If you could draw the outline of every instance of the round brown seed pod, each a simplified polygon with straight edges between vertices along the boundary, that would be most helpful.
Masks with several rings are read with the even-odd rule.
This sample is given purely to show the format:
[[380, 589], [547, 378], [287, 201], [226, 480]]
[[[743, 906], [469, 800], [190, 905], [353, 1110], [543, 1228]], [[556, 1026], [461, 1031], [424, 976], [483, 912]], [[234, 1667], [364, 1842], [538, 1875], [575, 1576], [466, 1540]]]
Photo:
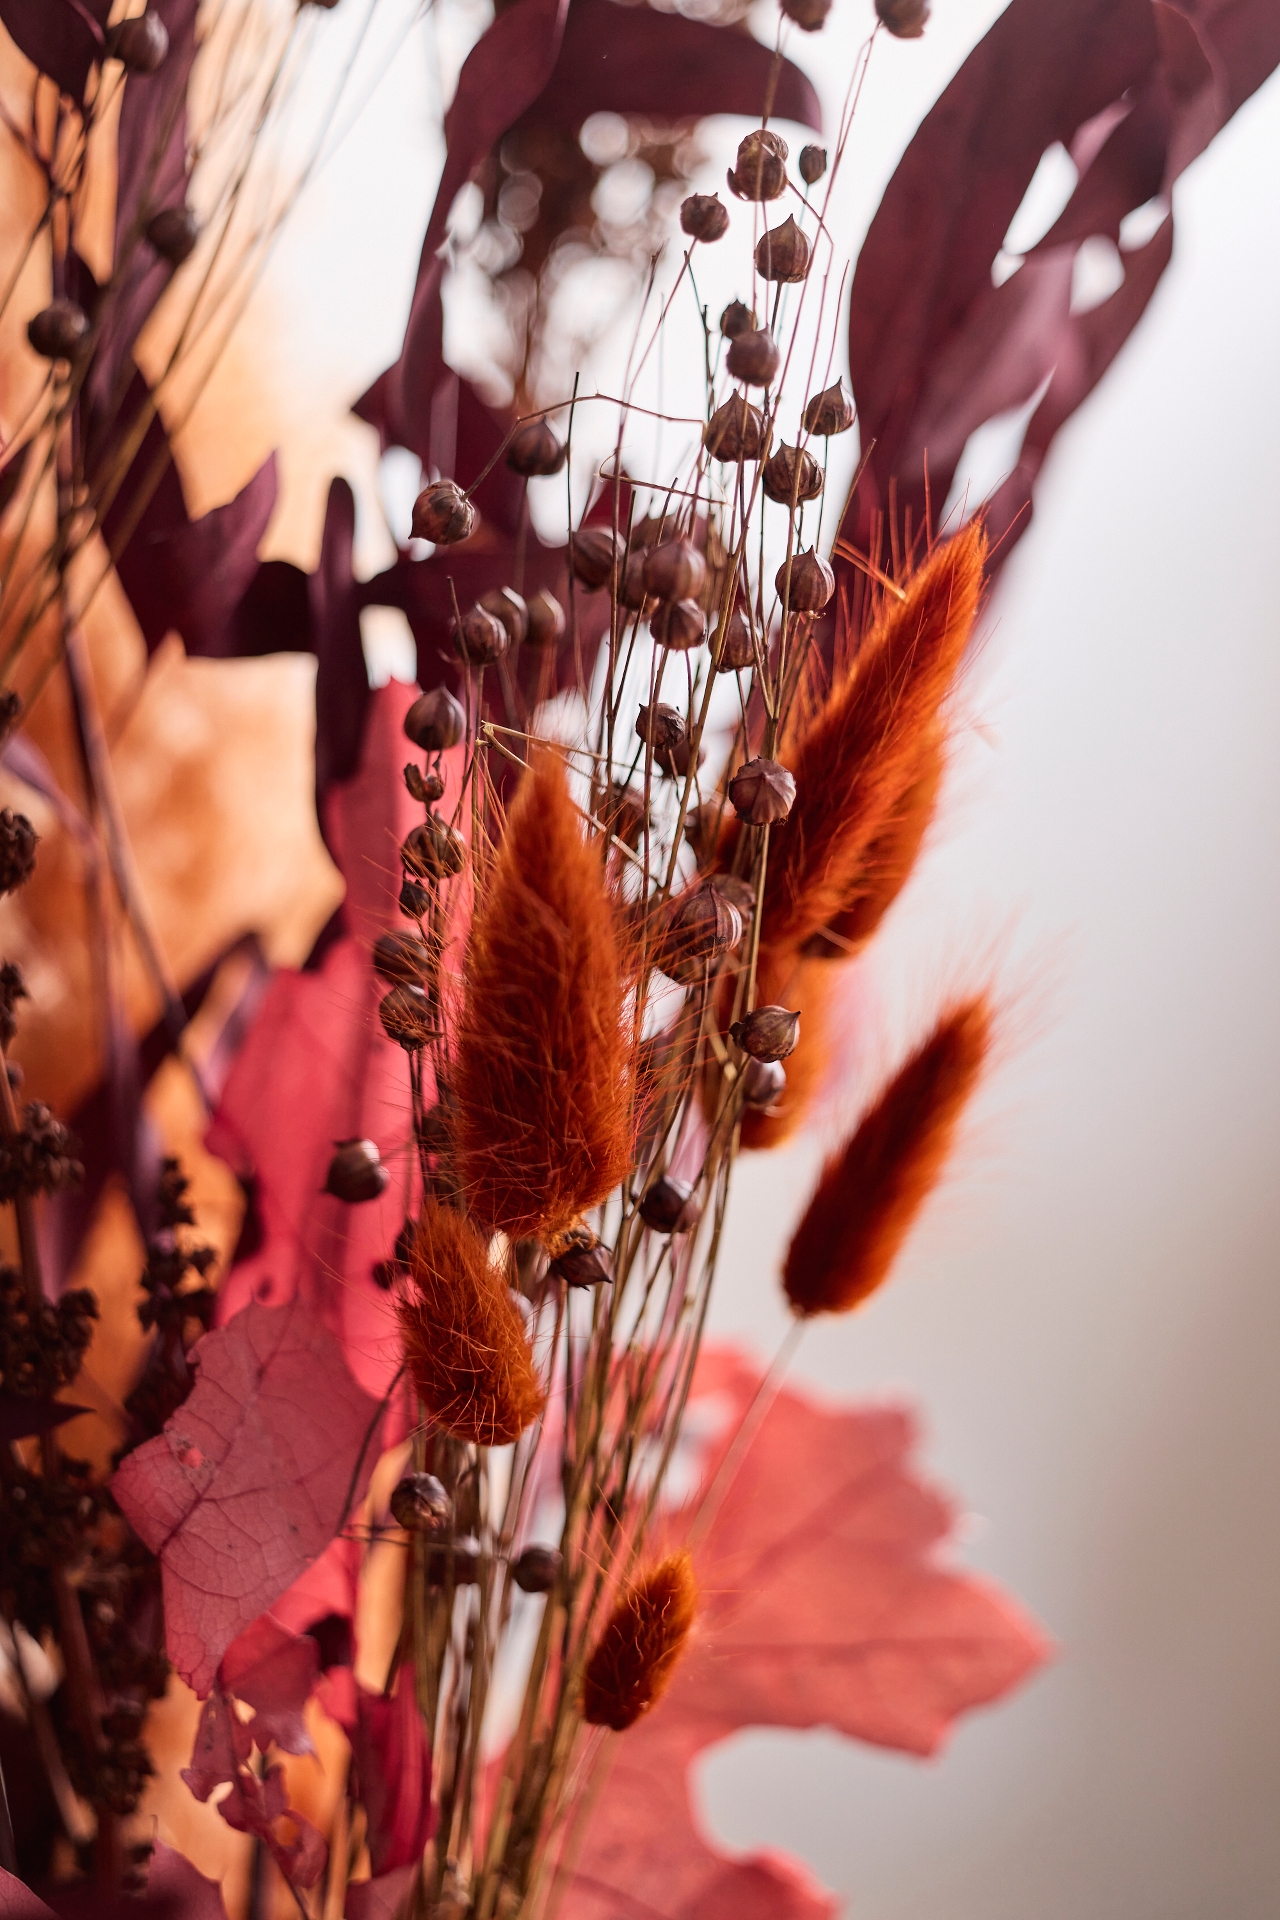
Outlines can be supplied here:
[[779, 1062], [760, 1060], [749, 1056], [742, 1069], [743, 1096], [746, 1105], [752, 1108], [766, 1110], [776, 1105], [786, 1087], [786, 1071]]
[[723, 337], [732, 341], [743, 333], [757, 326], [757, 316], [754, 310], [746, 306], [742, 301], [734, 299], [725, 307], [720, 318], [719, 329]]
[[715, 670], [719, 672], [742, 671], [755, 665], [755, 652], [749, 620], [744, 610], [739, 606], [733, 609], [726, 626], [720, 650], [714, 657]]
[[650, 617], [650, 630], [656, 643], [671, 651], [686, 652], [701, 644], [705, 634], [705, 615], [697, 600], [684, 599], [663, 602]]
[[59, 298], [53, 301], [29, 322], [27, 332], [29, 343], [37, 354], [49, 360], [72, 359], [90, 330], [87, 315], [74, 301]]
[[757, 826], [776, 823], [787, 818], [794, 803], [796, 791], [795, 779], [789, 770], [774, 760], [759, 756], [747, 762], [734, 776], [729, 785], [729, 798], [739, 819], [746, 824]]
[[666, 976], [682, 985], [694, 984], [703, 978], [705, 971], [739, 943], [742, 937], [742, 919], [736, 908], [713, 886], [704, 883], [690, 890], [673, 904], [655, 955], [655, 963]]
[[120, 60], [127, 70], [142, 75], [153, 74], [162, 65], [169, 51], [169, 35], [163, 20], [153, 11], [148, 10], [142, 14], [122, 21], [109, 33], [107, 47], [109, 56]]
[[400, 849], [400, 858], [408, 874], [420, 879], [444, 880], [460, 873], [466, 864], [466, 844], [461, 834], [447, 823], [433, 815], [410, 831]]
[[590, 527], [571, 534], [569, 544], [570, 567], [576, 579], [590, 591], [609, 586], [616, 572], [621, 569], [624, 552], [624, 541], [611, 528]]
[[423, 941], [415, 935], [405, 932], [387, 932], [377, 937], [372, 950], [372, 958], [375, 971], [391, 984], [403, 981], [417, 986], [427, 977], [429, 970], [429, 955]]
[[407, 1532], [418, 1533], [427, 1538], [436, 1538], [448, 1532], [453, 1520], [453, 1500], [443, 1485], [433, 1474], [415, 1473], [406, 1476], [395, 1487], [390, 1497], [389, 1505], [393, 1520]]
[[704, 443], [711, 456], [725, 463], [759, 459], [764, 443], [764, 428], [762, 414], [748, 403], [744, 395], [735, 394], [713, 413], [703, 432]]
[[751, 385], [768, 386], [776, 376], [780, 362], [780, 351], [769, 328], [741, 331], [731, 342], [726, 359], [726, 366], [731, 377]]
[[460, 744], [465, 735], [466, 721], [465, 711], [460, 702], [445, 687], [438, 687], [420, 695], [407, 710], [403, 723], [403, 730], [407, 738], [423, 752], [439, 752]]
[[593, 792], [593, 812], [609, 834], [631, 848], [636, 848], [642, 838], [648, 817], [643, 795], [640, 791], [627, 785], [615, 782], [605, 791], [597, 790]]
[[827, 152], [824, 147], [814, 144], [808, 144], [801, 151], [798, 164], [801, 176], [807, 185], [812, 185], [825, 176], [828, 164]]
[[480, 667], [494, 664], [508, 649], [508, 636], [504, 625], [492, 614], [477, 603], [462, 613], [460, 618], [451, 622], [451, 634], [455, 652], [470, 665]]
[[742, 1020], [734, 1023], [730, 1029], [731, 1037], [742, 1050], [755, 1059], [770, 1062], [780, 1061], [793, 1053], [799, 1037], [800, 1013], [775, 1005], [767, 1005], [756, 1009]]
[[788, 505], [806, 502], [815, 498], [823, 491], [824, 477], [821, 467], [807, 450], [784, 446], [779, 447], [761, 469], [761, 484], [766, 495], [775, 502]]
[[705, 883], [719, 893], [739, 914], [742, 921], [745, 935], [755, 911], [756, 893], [752, 884], [742, 876], [726, 873], [712, 873]]
[[563, 469], [568, 450], [544, 419], [527, 421], [513, 433], [505, 457], [508, 468], [525, 477], [554, 475]]
[[653, 1181], [645, 1193], [639, 1207], [640, 1217], [649, 1228], [663, 1235], [682, 1234], [693, 1230], [701, 1219], [702, 1205], [693, 1197], [690, 1185], [669, 1175], [662, 1175]]
[[695, 194], [686, 198], [681, 205], [681, 226], [684, 232], [695, 240], [710, 244], [722, 238], [729, 229], [729, 212], [717, 195], [703, 195]]
[[455, 544], [467, 538], [474, 531], [478, 512], [454, 480], [444, 479], [429, 485], [420, 492], [414, 504], [411, 526], [412, 536], [441, 545]]
[[408, 1051], [415, 1051], [434, 1035], [435, 1030], [430, 1003], [419, 988], [400, 982], [380, 1002], [379, 1016], [387, 1037]]
[[810, 398], [806, 404], [802, 418], [805, 431], [813, 435], [828, 437], [846, 431], [853, 426], [856, 415], [853, 403], [844, 392], [841, 382], [838, 378], [833, 385]]
[[147, 239], [153, 249], [173, 267], [181, 265], [194, 251], [200, 237], [200, 225], [193, 212], [184, 205], [163, 209], [152, 217], [145, 229]]
[[635, 729], [638, 737], [652, 748], [656, 757], [661, 753], [669, 755], [688, 738], [685, 717], [672, 707], [660, 702], [640, 707]]
[[591, 1234], [584, 1232], [571, 1242], [569, 1246], [550, 1262], [549, 1273], [570, 1287], [584, 1288], [611, 1283], [613, 1278], [612, 1261], [608, 1250]]
[[655, 596], [664, 600], [696, 599], [701, 593], [706, 580], [706, 559], [689, 540], [681, 538], [667, 541], [653, 548], [646, 557], [644, 573], [646, 587]]
[[390, 1170], [381, 1163], [379, 1150], [375, 1142], [364, 1138], [338, 1143], [327, 1170], [324, 1191], [351, 1205], [371, 1201], [380, 1197], [390, 1182]]
[[36, 863], [35, 851], [39, 838], [32, 824], [26, 816], [7, 807], [0, 810], [0, 894], [7, 894], [21, 886], [30, 878]]
[[804, 280], [808, 274], [811, 252], [810, 243], [790, 214], [785, 221], [762, 236], [755, 250], [756, 268], [766, 280], [782, 283], [796, 283]]
[[930, 13], [929, 0], [875, 0], [875, 8], [880, 21], [889, 33], [900, 38], [922, 38]]
[[525, 644], [537, 648], [547, 648], [559, 645], [566, 628], [566, 617], [560, 602], [547, 589], [541, 589], [528, 602], [528, 628]]
[[741, 199], [761, 202], [776, 199], [786, 188], [787, 143], [775, 133], [757, 129], [749, 133], [739, 144], [734, 167], [728, 174], [728, 183], [732, 192]]
[[805, 32], [816, 32], [822, 28], [830, 12], [834, 0], [779, 0], [781, 11]]
[[786, 562], [779, 568], [775, 582], [779, 595], [785, 597], [792, 612], [820, 611], [831, 599], [835, 589], [834, 573], [827, 562], [811, 549], [794, 555], [790, 563], [789, 594]]
[[528, 606], [522, 596], [509, 587], [492, 588], [480, 597], [478, 605], [499, 621], [505, 632], [509, 646], [518, 646], [525, 639], [529, 624]]
[[428, 913], [431, 903], [431, 894], [426, 888], [414, 881], [406, 879], [401, 886], [398, 902], [401, 913], [411, 919], [420, 920]]
[[428, 806], [433, 805], [442, 798], [445, 786], [444, 778], [437, 770], [425, 771], [412, 762], [403, 768], [403, 776], [406, 788], [412, 797], [420, 803]]
[[526, 1548], [511, 1565], [512, 1579], [524, 1593], [537, 1594], [550, 1592], [558, 1581], [562, 1564], [562, 1556], [558, 1550], [544, 1546], [532, 1546]]
[[633, 612], [648, 612], [655, 603], [655, 596], [647, 590], [645, 580], [646, 553], [642, 551], [631, 551], [619, 578], [617, 596], [619, 605]]

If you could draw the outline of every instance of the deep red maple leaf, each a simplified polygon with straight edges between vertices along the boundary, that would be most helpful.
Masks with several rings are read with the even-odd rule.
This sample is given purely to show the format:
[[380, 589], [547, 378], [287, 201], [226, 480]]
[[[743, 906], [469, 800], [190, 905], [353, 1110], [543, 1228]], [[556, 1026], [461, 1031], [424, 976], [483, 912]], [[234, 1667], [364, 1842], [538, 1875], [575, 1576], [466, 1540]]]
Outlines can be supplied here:
[[[696, 1638], [664, 1702], [631, 1730], [610, 1740], [610, 1769], [589, 1821], [565, 1910], [565, 1920], [617, 1920], [625, 1914], [661, 1920], [827, 1920], [837, 1905], [796, 1863], [772, 1852], [727, 1861], [703, 1838], [690, 1796], [689, 1768], [701, 1752], [745, 1726], [828, 1727], [869, 1742], [923, 1755], [937, 1751], [956, 1715], [1006, 1694], [1048, 1657], [1046, 1639], [1024, 1613], [994, 1586], [939, 1559], [955, 1518], [950, 1503], [911, 1475], [914, 1422], [903, 1410], [830, 1408], [791, 1388], [778, 1393], [726, 1491], [715, 1479], [761, 1381], [757, 1368], [731, 1350], [703, 1354], [689, 1424], [693, 1430], [728, 1409], [721, 1436], [708, 1447], [702, 1482], [720, 1502], [695, 1558], [702, 1597]], [[674, 1537], [690, 1532], [697, 1503], [671, 1522]]]

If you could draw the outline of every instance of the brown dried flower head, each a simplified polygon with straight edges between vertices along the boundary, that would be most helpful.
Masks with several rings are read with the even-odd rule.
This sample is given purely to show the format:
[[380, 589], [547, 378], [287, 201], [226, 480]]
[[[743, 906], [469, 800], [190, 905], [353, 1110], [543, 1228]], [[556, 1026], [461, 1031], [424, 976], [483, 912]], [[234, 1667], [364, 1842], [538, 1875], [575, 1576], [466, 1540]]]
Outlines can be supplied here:
[[961, 1115], [977, 1083], [989, 1051], [992, 1025], [989, 1003], [981, 997], [952, 1009], [894, 1077], [843, 1148], [829, 1161], [789, 1249], [784, 1269], [784, 1287], [797, 1315], [847, 1311], [859, 1305], [882, 1284], [948, 1156]]
[[505, 1271], [491, 1262], [487, 1242], [464, 1215], [431, 1199], [425, 1203], [414, 1242], [411, 1284], [397, 1306], [406, 1362], [423, 1406], [445, 1430], [464, 1442], [485, 1446], [509, 1445], [539, 1416], [545, 1403], [522, 1320], [510, 1292]]
[[759, 459], [764, 444], [764, 425], [761, 413], [747, 401], [744, 394], [735, 394], [713, 413], [703, 432], [704, 443], [711, 456], [725, 463]]
[[423, 770], [414, 763], [409, 763], [403, 768], [402, 773], [406, 789], [414, 799], [426, 806], [432, 806], [443, 797], [445, 785], [443, 776], [438, 769]]
[[658, 702], [640, 707], [636, 723], [636, 734], [651, 748], [655, 762], [667, 773], [673, 770], [683, 750], [686, 754], [690, 744], [685, 718], [678, 710], [664, 703]]
[[828, 437], [849, 430], [854, 423], [856, 413], [852, 402], [844, 392], [842, 382], [838, 379], [831, 386], [810, 397], [806, 404], [802, 418], [805, 432], [820, 437]]
[[781, 10], [805, 32], [816, 32], [822, 28], [830, 12], [834, 0], [779, 0]]
[[151, 9], [120, 22], [108, 35], [108, 54], [122, 62], [128, 71], [143, 75], [155, 74], [166, 58], [169, 50], [169, 35], [163, 20]]
[[462, 612], [458, 620], [451, 622], [451, 636], [455, 652], [468, 664], [481, 667], [493, 664], [508, 650], [508, 636], [505, 626], [491, 613], [477, 603]]
[[452, 1498], [436, 1476], [423, 1472], [410, 1474], [401, 1479], [393, 1490], [389, 1502], [391, 1515], [398, 1525], [408, 1532], [421, 1534], [424, 1538], [437, 1538], [447, 1533], [452, 1526], [454, 1510]]
[[900, 38], [922, 38], [931, 11], [929, 0], [875, 0], [876, 14], [889, 33]]
[[573, 533], [570, 538], [569, 549], [570, 566], [575, 578], [590, 591], [608, 587], [623, 565], [625, 543], [620, 535], [606, 527], [589, 527]]
[[542, 649], [558, 646], [566, 631], [566, 616], [560, 602], [547, 589], [541, 589], [528, 601], [528, 627], [526, 642], [529, 646]]
[[72, 360], [89, 333], [89, 322], [85, 312], [73, 301], [59, 297], [34, 316], [27, 326], [27, 336], [32, 349], [43, 358], [51, 360]]
[[423, 752], [439, 752], [458, 745], [465, 736], [466, 720], [464, 707], [444, 686], [424, 692], [408, 708], [403, 723], [403, 730], [407, 738]]
[[704, 556], [688, 539], [668, 540], [652, 548], [645, 560], [645, 583], [651, 593], [663, 600], [698, 599], [706, 580], [706, 562]]
[[824, 608], [836, 590], [833, 569], [813, 548], [797, 554], [779, 568], [776, 577], [777, 590], [792, 612], [814, 612]]
[[462, 871], [466, 863], [466, 843], [459, 831], [434, 814], [408, 833], [400, 851], [401, 863], [409, 874], [420, 879], [444, 880], [455, 876]]
[[682, 230], [697, 242], [714, 243], [723, 237], [729, 228], [729, 212], [717, 195], [693, 194], [682, 201], [680, 218]]
[[640, 1217], [650, 1229], [663, 1235], [683, 1234], [693, 1231], [698, 1224], [702, 1213], [701, 1203], [694, 1198], [692, 1186], [668, 1174], [663, 1174], [654, 1179], [645, 1192], [639, 1208]]
[[755, 258], [758, 271], [766, 280], [782, 283], [795, 283], [805, 280], [809, 269], [811, 254], [810, 243], [790, 214], [782, 224], [766, 232], [757, 244]]
[[772, 131], [756, 129], [745, 136], [739, 145], [734, 168], [728, 174], [728, 186], [738, 198], [754, 201], [769, 201], [781, 196], [786, 186], [787, 143]]
[[671, 651], [688, 651], [701, 644], [705, 634], [705, 615], [699, 603], [692, 598], [662, 603], [651, 616], [650, 627], [655, 643]]
[[358, 1204], [379, 1198], [390, 1182], [390, 1171], [382, 1164], [377, 1144], [368, 1138], [339, 1142], [327, 1170], [324, 1191], [349, 1204]]
[[435, 1035], [437, 1028], [431, 1003], [419, 987], [401, 982], [392, 988], [379, 1004], [379, 1018], [387, 1037], [408, 1052], [417, 1051]]
[[508, 445], [505, 457], [508, 468], [525, 477], [556, 475], [563, 469], [567, 455], [567, 448], [544, 419], [536, 419], [525, 423], [514, 432]]
[[770, 330], [766, 328], [741, 330], [732, 340], [726, 358], [727, 370], [732, 377], [749, 385], [768, 386], [776, 376], [780, 362], [780, 351]]
[[748, 307], [741, 301], [735, 299], [728, 304], [721, 314], [719, 325], [720, 332], [723, 337], [732, 341], [744, 332], [757, 327], [757, 316], [754, 310]]
[[551, 1547], [535, 1545], [524, 1549], [511, 1566], [512, 1578], [521, 1591], [533, 1594], [550, 1592], [555, 1586], [560, 1576], [562, 1557], [559, 1551]]
[[746, 824], [760, 826], [786, 820], [795, 801], [796, 783], [792, 773], [777, 761], [759, 756], [743, 765], [729, 783], [729, 797], [738, 818]]
[[734, 1023], [730, 1030], [732, 1039], [749, 1056], [765, 1062], [776, 1062], [786, 1058], [796, 1049], [800, 1031], [800, 1015], [798, 1011], [775, 1005], [766, 1005], [755, 1009], [741, 1021]]
[[372, 958], [375, 971], [391, 984], [405, 982], [411, 985], [420, 985], [429, 973], [429, 957], [426, 946], [418, 936], [403, 931], [390, 931], [379, 936], [373, 945]]
[[646, 552], [642, 550], [632, 550], [619, 577], [617, 595], [619, 605], [632, 612], [647, 613], [655, 604], [655, 596], [646, 588], [645, 577]]
[[750, 623], [746, 612], [740, 604], [731, 611], [720, 648], [714, 659], [715, 669], [720, 672], [741, 671], [751, 668], [755, 663], [755, 652]]
[[414, 504], [411, 525], [412, 536], [440, 545], [455, 544], [467, 538], [473, 531], [478, 517], [475, 507], [454, 480], [444, 479], [429, 485], [420, 492]]
[[705, 882], [688, 890], [672, 904], [654, 959], [662, 972], [683, 986], [701, 981], [707, 969], [741, 942], [743, 929], [741, 914], [717, 887]]
[[68, 1130], [42, 1102], [31, 1102], [25, 1108], [20, 1129], [10, 1140], [0, 1141], [0, 1203], [10, 1203], [22, 1194], [52, 1193], [81, 1184], [84, 1169], [77, 1157], [78, 1144]]
[[6, 807], [0, 810], [0, 894], [6, 894], [20, 888], [30, 877], [36, 865], [36, 848], [40, 840], [30, 820], [23, 814]]
[[592, 796], [593, 812], [608, 834], [634, 849], [639, 844], [649, 817], [642, 791], [622, 783], [614, 782], [605, 790], [595, 789]]
[[764, 491], [771, 500], [783, 504], [803, 503], [818, 497], [822, 492], [824, 481], [823, 469], [807, 450], [785, 446], [778, 447], [761, 469], [761, 483]]
[[608, 1248], [588, 1229], [579, 1227], [569, 1231], [564, 1245], [549, 1265], [549, 1274], [571, 1288], [584, 1289], [613, 1283], [612, 1259]]
[[827, 170], [828, 158], [826, 148], [815, 144], [808, 144], [801, 151], [798, 164], [801, 177], [810, 186], [823, 178]]
[[634, 1724], [664, 1693], [687, 1642], [696, 1615], [697, 1593], [689, 1554], [682, 1551], [670, 1555], [636, 1579], [623, 1593], [588, 1662], [583, 1689], [583, 1718], [589, 1724], [622, 1731]]
[[510, 587], [491, 588], [480, 597], [478, 605], [499, 622], [505, 631], [508, 647], [519, 646], [524, 640], [529, 628], [529, 614], [527, 605], [523, 597]]
[[197, 245], [200, 235], [200, 225], [194, 213], [185, 205], [163, 209], [152, 217], [146, 228], [146, 237], [153, 249], [175, 269], [188, 259]]

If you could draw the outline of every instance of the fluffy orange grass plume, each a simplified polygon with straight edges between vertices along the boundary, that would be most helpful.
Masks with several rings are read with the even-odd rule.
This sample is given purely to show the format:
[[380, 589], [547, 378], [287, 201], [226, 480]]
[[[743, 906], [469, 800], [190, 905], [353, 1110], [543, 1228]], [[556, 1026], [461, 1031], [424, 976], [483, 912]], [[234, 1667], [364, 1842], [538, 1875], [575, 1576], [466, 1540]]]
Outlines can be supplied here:
[[835, 959], [853, 957], [870, 941], [905, 885], [916, 862], [935, 813], [945, 765], [945, 741], [941, 728], [935, 729], [920, 752], [915, 777], [900, 798], [881, 832], [868, 848], [850, 903], [818, 934], [805, 943], [806, 954]]
[[785, 1291], [797, 1316], [846, 1312], [859, 1305], [883, 1283], [927, 1195], [939, 1178], [961, 1115], [979, 1077], [990, 1047], [993, 1017], [986, 997], [979, 997], [953, 1008], [892, 1079], [845, 1145], [829, 1161], [788, 1250], [783, 1275]]
[[689, 1554], [681, 1549], [663, 1559], [626, 1587], [587, 1665], [583, 1691], [583, 1717], [588, 1724], [624, 1731], [650, 1709], [666, 1690], [689, 1635], [696, 1614], [697, 1592]]
[[486, 1243], [465, 1216], [431, 1199], [424, 1206], [414, 1243], [412, 1285], [397, 1305], [406, 1362], [423, 1405], [445, 1430], [464, 1442], [499, 1447], [513, 1441], [539, 1416], [545, 1402], [526, 1334], [503, 1272], [491, 1262]]
[[600, 853], [585, 838], [560, 759], [542, 752], [524, 774], [470, 936], [465, 997], [457, 1035], [455, 1078], [458, 1172], [469, 1209], [484, 1226], [553, 1243], [622, 1181], [629, 1169], [633, 1136], [634, 1044], [624, 1016], [625, 967]]
[[920, 774], [922, 744], [936, 732], [940, 710], [960, 667], [979, 605], [987, 543], [983, 526], [975, 520], [952, 539], [938, 546], [906, 584], [905, 599], [887, 601], [856, 660], [794, 741], [786, 757], [796, 779], [797, 797], [790, 815], [771, 837], [761, 924], [762, 945], [779, 953], [797, 950], [856, 903], [862, 888], [874, 885], [869, 856]]

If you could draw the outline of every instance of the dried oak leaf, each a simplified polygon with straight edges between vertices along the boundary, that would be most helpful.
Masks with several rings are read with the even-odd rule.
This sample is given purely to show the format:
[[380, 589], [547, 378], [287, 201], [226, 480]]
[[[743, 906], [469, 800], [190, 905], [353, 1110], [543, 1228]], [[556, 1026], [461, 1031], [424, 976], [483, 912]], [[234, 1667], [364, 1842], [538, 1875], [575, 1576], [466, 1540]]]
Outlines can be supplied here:
[[373, 1461], [364, 1443], [378, 1405], [352, 1379], [335, 1338], [298, 1302], [285, 1309], [246, 1306], [227, 1326], [202, 1338], [191, 1352], [198, 1374], [191, 1395], [159, 1436], [129, 1454], [112, 1481], [112, 1492], [136, 1533], [161, 1560], [168, 1651], [180, 1675], [201, 1695], [208, 1692], [226, 1648], [329, 1546], [351, 1497], [360, 1497]]
[[[828, 1408], [791, 1389], [775, 1399], [725, 1495], [695, 1560], [702, 1599], [699, 1626], [665, 1701], [614, 1744], [613, 1761], [587, 1832], [566, 1911], [569, 1920], [611, 1920], [620, 1910], [665, 1920], [829, 1920], [838, 1905], [797, 1864], [770, 1852], [727, 1861], [703, 1838], [690, 1794], [688, 1771], [701, 1752], [745, 1726], [828, 1727], [868, 1742], [923, 1756], [937, 1751], [957, 1714], [999, 1698], [1035, 1670], [1049, 1651], [1042, 1633], [998, 1588], [939, 1559], [955, 1517], [949, 1504], [910, 1472], [915, 1425], [902, 1410]], [[704, 1462], [703, 1485], [709, 1485], [760, 1384], [759, 1371], [741, 1355], [719, 1349], [703, 1353], [691, 1410], [692, 1429], [728, 1407], [730, 1416]], [[672, 1526], [676, 1538], [694, 1515], [690, 1508]]]

